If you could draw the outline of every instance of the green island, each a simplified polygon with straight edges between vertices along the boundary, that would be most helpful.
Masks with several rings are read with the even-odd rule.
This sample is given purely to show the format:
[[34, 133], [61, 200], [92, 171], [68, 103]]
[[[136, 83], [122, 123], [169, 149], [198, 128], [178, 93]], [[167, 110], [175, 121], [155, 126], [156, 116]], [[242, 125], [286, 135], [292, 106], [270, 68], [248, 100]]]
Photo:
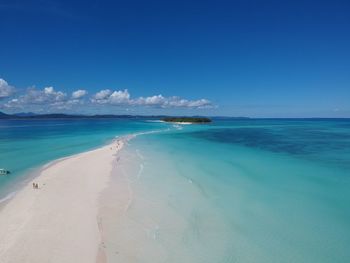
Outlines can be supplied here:
[[204, 117], [166, 117], [161, 120], [167, 122], [185, 123], [207, 123], [211, 122], [211, 119]]

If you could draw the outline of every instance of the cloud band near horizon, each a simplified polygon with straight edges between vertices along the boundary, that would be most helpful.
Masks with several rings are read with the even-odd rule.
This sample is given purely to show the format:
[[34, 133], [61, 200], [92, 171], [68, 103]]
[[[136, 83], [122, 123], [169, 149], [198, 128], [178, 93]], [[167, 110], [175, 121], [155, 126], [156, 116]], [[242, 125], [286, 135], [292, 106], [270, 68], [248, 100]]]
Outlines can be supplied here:
[[30, 87], [23, 90], [18, 89], [8, 84], [8, 82], [0, 78], [0, 108], [11, 110], [31, 110], [40, 107], [41, 111], [45, 111], [50, 112], [55, 111], [70, 110], [87, 107], [117, 106], [124, 107], [144, 107], [161, 109], [170, 108], [195, 109], [212, 108], [215, 107], [210, 100], [204, 98], [193, 100], [182, 98], [177, 96], [165, 97], [161, 94], [142, 97], [133, 98], [127, 89], [121, 90], [102, 89], [96, 93], [89, 95], [88, 91], [84, 89], [78, 89], [69, 94], [62, 91], [56, 90], [52, 86], [41, 89], [34, 87]]

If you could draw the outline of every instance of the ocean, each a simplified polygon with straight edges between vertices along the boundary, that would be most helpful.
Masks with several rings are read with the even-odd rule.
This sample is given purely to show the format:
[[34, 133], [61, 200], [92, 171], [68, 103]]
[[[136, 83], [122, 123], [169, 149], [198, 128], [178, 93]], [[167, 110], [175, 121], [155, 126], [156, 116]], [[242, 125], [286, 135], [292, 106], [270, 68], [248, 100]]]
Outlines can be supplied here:
[[122, 221], [115, 219], [119, 232], [111, 231], [105, 235], [121, 235], [116, 245], [119, 251], [132, 248], [136, 244], [142, 244], [133, 253], [136, 262], [280, 262], [350, 262], [350, 222], [350, 119], [214, 119], [213, 123], [202, 125], [176, 125], [139, 120], [26, 120], [0, 121], [0, 166], [13, 171], [11, 175], [0, 178], [0, 196], [5, 196], [27, 178], [31, 170], [55, 159], [98, 147], [118, 136], [129, 134], [139, 134], [120, 152], [120, 171], [127, 178], [133, 197]]

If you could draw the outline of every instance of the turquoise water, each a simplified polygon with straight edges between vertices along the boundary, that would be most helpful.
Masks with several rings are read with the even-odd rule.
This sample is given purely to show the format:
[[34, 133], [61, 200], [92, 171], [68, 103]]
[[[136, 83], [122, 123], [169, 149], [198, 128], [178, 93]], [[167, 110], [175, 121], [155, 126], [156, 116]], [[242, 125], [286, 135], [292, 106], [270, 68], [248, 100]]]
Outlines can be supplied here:
[[[132, 233], [141, 228], [147, 235], [147, 252], [143, 249], [134, 250], [137, 262], [252, 262], [350, 262], [350, 224], [350, 120], [216, 120], [213, 124], [178, 126], [140, 121], [83, 120], [79, 121], [61, 121], [0, 122], [0, 166], [6, 166], [15, 173], [0, 183], [2, 192], [13, 178], [26, 178], [24, 171], [53, 159], [95, 147], [106, 142], [117, 135], [170, 128], [162, 132], [137, 136], [121, 154], [121, 163], [132, 163], [125, 171], [134, 195], [132, 203], [127, 212], [130, 224], [123, 229]], [[151, 250], [152, 257], [148, 256]]]
[[[309, 121], [305, 120], [247, 120], [243, 121], [218, 121], [211, 125], [195, 126], [184, 126], [183, 129], [140, 137], [131, 142], [129, 155], [139, 159], [143, 168], [130, 178], [135, 197], [129, 212], [130, 219], [141, 225], [152, 222], [148, 227], [153, 236], [153, 249], [163, 251], [162, 259], [154, 257], [148, 261], [142, 252], [139, 256], [140, 262], [350, 262], [350, 253], [348, 246], [350, 241], [350, 121], [338, 120]], [[144, 218], [145, 210], [151, 218]]]
[[0, 199], [5, 197], [13, 188], [25, 179], [27, 174], [32, 168], [36, 168], [48, 162], [56, 159], [74, 154], [100, 146], [111, 140], [116, 136], [120, 136], [131, 133], [155, 129], [158, 123], [130, 120], [116, 120], [104, 119], [96, 120], [82, 119], [80, 120], [0, 120], [0, 168], [4, 168], [11, 171], [11, 175], [7, 176], [0, 176]]

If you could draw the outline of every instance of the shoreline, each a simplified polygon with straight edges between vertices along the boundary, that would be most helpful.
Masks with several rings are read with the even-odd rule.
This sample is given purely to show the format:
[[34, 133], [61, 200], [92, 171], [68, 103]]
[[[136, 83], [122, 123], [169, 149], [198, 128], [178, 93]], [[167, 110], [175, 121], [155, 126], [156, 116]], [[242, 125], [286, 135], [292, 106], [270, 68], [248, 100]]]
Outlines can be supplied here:
[[[107, 187], [117, 155], [127, 141], [131, 139], [133, 135], [116, 138], [110, 143], [101, 147], [81, 153], [51, 161], [35, 171], [36, 176], [29, 178], [27, 182], [15, 192], [14, 196], [4, 201], [1, 206], [0, 211], [0, 256], [2, 263], [19, 262], [76, 262], [76, 258], [80, 258], [80, 262], [102, 262], [99, 248], [102, 242], [101, 231], [98, 220], [100, 193]], [[39, 189], [33, 189], [32, 182], [39, 183]]]
[[160, 121], [156, 121], [158, 122], [170, 124], [175, 124], [182, 125], [180, 124], [186, 125], [197, 124], [193, 122], [182, 122], [170, 121], [158, 120]]
[[97, 150], [103, 147], [110, 145], [114, 142], [130, 135], [126, 135], [124, 136], [116, 136], [112, 139], [107, 140], [104, 144], [87, 149], [81, 152], [75, 153], [60, 157], [56, 159], [49, 160], [44, 163], [30, 167], [20, 173], [21, 175], [25, 175], [25, 179], [21, 181], [10, 184], [10, 190], [0, 197], [0, 213], [3, 208], [12, 198], [32, 181], [41, 174], [43, 170], [50, 167], [52, 165], [64, 160], [81, 154], [86, 153]]

